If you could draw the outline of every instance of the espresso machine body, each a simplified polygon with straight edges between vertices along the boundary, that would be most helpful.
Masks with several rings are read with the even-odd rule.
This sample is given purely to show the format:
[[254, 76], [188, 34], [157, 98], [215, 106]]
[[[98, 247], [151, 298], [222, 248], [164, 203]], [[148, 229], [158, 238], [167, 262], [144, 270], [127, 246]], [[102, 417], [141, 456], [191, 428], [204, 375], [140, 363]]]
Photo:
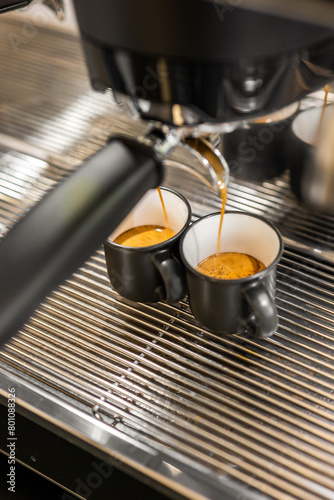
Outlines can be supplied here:
[[[292, 103], [325, 84], [333, 78], [334, 64], [334, 29], [325, 28], [302, 22], [238, 8], [226, 9], [224, 5], [201, 0], [164, 0], [157, 2], [146, 0], [139, 2], [128, 0], [98, 0], [93, 3], [88, 0], [75, 0], [75, 7], [91, 77], [93, 88], [100, 90], [108, 87], [129, 97], [143, 118], [159, 120], [176, 125], [192, 125], [206, 121], [217, 123], [247, 119], [261, 115], [265, 115]], [[176, 114], [175, 106], [179, 107]]]

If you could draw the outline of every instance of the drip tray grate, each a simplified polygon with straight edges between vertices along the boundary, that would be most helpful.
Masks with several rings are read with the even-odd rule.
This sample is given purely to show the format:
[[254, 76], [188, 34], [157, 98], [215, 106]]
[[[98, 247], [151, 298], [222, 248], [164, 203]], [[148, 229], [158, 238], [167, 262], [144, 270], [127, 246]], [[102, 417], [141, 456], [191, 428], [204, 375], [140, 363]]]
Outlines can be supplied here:
[[[189, 310], [187, 301], [173, 307], [160, 303], [156, 305], [134, 305], [123, 300], [111, 290], [105, 274], [103, 253], [99, 252], [76, 274], [48, 298], [21, 333], [3, 349], [1, 357], [7, 368], [29, 380], [35, 379], [56, 391], [57, 397], [71, 402], [116, 429], [160, 451], [173, 451], [210, 469], [219, 476], [227, 476], [237, 482], [244, 482], [273, 498], [284, 498], [283, 492], [294, 498], [331, 498], [334, 485], [333, 457], [334, 441], [333, 375], [334, 363], [332, 288], [334, 284], [333, 270], [329, 265], [308, 260], [288, 248], [278, 269], [277, 303], [280, 315], [280, 327], [273, 338], [263, 341], [254, 341], [240, 337], [220, 338], [199, 328]], [[318, 283], [327, 283], [320, 291]]]

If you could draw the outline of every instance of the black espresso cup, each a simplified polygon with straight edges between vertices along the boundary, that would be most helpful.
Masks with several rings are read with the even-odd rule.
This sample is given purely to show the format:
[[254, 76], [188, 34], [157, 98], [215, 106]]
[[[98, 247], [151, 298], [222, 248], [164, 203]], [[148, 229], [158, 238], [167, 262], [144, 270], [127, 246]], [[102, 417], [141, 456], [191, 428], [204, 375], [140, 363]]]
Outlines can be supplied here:
[[[108, 275], [112, 286], [121, 296], [135, 302], [153, 303], [161, 300], [171, 304], [180, 301], [186, 294], [186, 285], [184, 269], [180, 262], [179, 253], [179, 245], [180, 239], [190, 222], [191, 216], [191, 210], [188, 201], [180, 194], [168, 188], [160, 188], [164, 203], [167, 216], [167, 222], [163, 209], [160, 197], [157, 189], [150, 190], [140, 201], [111, 235], [104, 244], [105, 255]], [[168, 239], [160, 243], [137, 247], [128, 246], [113, 241], [119, 236], [130, 229], [148, 225], [168, 227], [176, 233]]]
[[272, 224], [257, 216], [241, 212], [225, 212], [221, 235], [219, 252], [236, 252], [246, 254], [256, 258], [264, 264], [265, 268], [256, 274], [237, 279], [223, 279], [206, 275], [195, 269], [202, 261], [212, 255], [217, 254], [220, 213], [215, 213], [201, 218], [188, 228], [181, 240], [180, 249], [181, 257], [186, 269], [186, 273], [190, 307], [196, 319], [205, 327], [212, 332], [220, 334], [232, 334], [248, 332], [252, 337], [261, 338], [270, 336], [277, 330], [278, 320], [275, 302], [276, 268], [283, 251], [283, 241], [278, 231]]

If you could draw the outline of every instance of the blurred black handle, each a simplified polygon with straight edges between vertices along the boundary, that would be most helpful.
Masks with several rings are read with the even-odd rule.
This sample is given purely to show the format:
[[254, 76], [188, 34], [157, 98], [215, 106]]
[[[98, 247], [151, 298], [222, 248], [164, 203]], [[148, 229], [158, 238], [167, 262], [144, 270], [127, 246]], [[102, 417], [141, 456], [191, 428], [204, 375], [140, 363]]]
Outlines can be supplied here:
[[4, 12], [8, 12], [8, 11], [20, 8], [22, 8], [28, 5], [32, 0], [0, 0], [0, 13]]
[[45, 196], [26, 216], [22, 218], [0, 242], [0, 345], [14, 335], [44, 298], [49, 293], [78, 267], [83, 264], [116, 227], [140, 199], [148, 189], [156, 187], [162, 182], [162, 166], [150, 148], [130, 139], [113, 137], [105, 147], [90, 158], [74, 173], [70, 175]]

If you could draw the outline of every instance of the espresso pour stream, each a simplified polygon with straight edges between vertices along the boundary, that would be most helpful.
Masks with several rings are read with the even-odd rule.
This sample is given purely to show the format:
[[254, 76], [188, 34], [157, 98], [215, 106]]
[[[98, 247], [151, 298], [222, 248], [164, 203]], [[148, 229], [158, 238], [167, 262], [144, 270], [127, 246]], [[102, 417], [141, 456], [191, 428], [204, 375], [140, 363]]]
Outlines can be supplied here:
[[217, 253], [220, 253], [221, 241], [221, 234], [227, 198], [227, 188], [229, 177], [229, 172], [227, 164], [219, 151], [214, 149], [209, 142], [204, 139], [194, 138], [188, 138], [186, 143], [201, 154], [205, 158], [206, 158], [214, 172], [216, 179], [217, 187], [222, 201], [221, 214], [217, 239]]
[[318, 146], [319, 142], [319, 139], [321, 132], [324, 116], [327, 104], [328, 95], [329, 89], [329, 85], [327, 84], [324, 88], [324, 100], [320, 117], [319, 122], [315, 136], [314, 143], [315, 146]]
[[165, 226], [168, 227], [169, 227], [169, 222], [168, 215], [163, 198], [163, 196], [160, 187], [157, 188], [159, 196], [161, 202], [162, 210], [163, 210]]

